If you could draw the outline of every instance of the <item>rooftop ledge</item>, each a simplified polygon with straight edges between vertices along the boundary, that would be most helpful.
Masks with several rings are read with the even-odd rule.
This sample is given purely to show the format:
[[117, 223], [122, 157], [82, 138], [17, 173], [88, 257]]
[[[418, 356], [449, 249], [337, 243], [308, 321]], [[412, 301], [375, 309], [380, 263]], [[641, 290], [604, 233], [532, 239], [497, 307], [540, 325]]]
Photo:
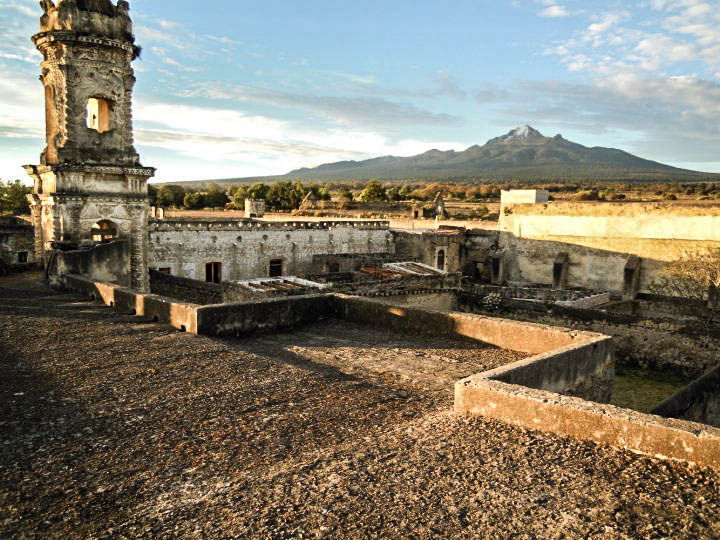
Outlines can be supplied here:
[[530, 353], [531, 357], [462, 379], [455, 384], [454, 411], [459, 414], [485, 416], [528, 429], [536, 429], [623, 448], [660, 458], [681, 460], [720, 469], [720, 429], [702, 424], [641, 413], [606, 404], [611, 394], [616, 349], [612, 338], [605, 335], [485, 316], [394, 306], [379, 301], [338, 294], [317, 294], [247, 302], [200, 306], [181, 302], [151, 294], [142, 294], [115, 284], [94, 282], [79, 276], [66, 276], [66, 287], [124, 312], [145, 316], [187, 332], [215, 336], [240, 336], [262, 332], [278, 332], [330, 318], [385, 328], [399, 333], [470, 338], [506, 349]]

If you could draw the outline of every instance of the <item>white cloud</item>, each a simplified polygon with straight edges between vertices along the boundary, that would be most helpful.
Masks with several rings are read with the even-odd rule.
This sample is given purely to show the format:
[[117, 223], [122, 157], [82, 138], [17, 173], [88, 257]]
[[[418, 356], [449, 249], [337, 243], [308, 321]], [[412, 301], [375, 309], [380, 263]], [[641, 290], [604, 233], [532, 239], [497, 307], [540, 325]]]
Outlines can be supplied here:
[[[457, 142], [402, 139], [394, 141], [383, 135], [370, 131], [331, 128], [311, 130], [293, 125], [289, 122], [262, 116], [246, 114], [235, 109], [222, 109], [185, 105], [141, 102], [135, 107], [136, 139], [138, 146], [162, 148], [205, 163], [215, 171], [215, 163], [235, 163], [232, 176], [243, 176], [281, 174], [300, 167], [313, 166], [328, 162], [351, 159], [362, 159], [383, 154], [411, 155], [423, 152], [432, 147], [443, 149], [462, 148], [462, 144]], [[178, 170], [172, 173], [176, 179], [197, 177], [197, 170], [191, 169], [185, 172]], [[172, 168], [161, 173], [167, 175]]]
[[562, 5], [550, 5], [538, 13], [539, 16], [549, 18], [553, 18], [566, 17], [570, 15], [566, 7]]

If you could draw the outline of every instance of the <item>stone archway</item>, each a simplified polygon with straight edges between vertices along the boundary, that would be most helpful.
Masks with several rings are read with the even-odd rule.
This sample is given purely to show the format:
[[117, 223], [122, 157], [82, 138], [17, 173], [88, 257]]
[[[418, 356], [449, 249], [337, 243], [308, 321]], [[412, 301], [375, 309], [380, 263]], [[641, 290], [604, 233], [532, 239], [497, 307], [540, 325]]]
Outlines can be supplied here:
[[106, 241], [119, 237], [119, 230], [117, 225], [113, 222], [109, 220], [100, 220], [92, 226], [92, 239], [97, 242]]

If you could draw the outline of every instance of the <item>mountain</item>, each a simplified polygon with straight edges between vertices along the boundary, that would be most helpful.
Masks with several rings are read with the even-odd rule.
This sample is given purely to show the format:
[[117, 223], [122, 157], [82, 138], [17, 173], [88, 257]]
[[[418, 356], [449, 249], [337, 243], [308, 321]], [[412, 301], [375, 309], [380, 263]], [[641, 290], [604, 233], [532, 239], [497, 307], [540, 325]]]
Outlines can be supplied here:
[[326, 164], [313, 168], [300, 168], [278, 178], [316, 180], [409, 179], [508, 179], [548, 181], [557, 180], [597, 180], [652, 181], [718, 179], [720, 175], [681, 169], [643, 159], [618, 149], [598, 147], [589, 148], [565, 139], [560, 135], [546, 137], [530, 126], [524, 125], [512, 130], [506, 134], [489, 140], [483, 146], [475, 145], [459, 152], [453, 150], [445, 151], [434, 149], [412, 157], [387, 156], [361, 161], [344, 161]]

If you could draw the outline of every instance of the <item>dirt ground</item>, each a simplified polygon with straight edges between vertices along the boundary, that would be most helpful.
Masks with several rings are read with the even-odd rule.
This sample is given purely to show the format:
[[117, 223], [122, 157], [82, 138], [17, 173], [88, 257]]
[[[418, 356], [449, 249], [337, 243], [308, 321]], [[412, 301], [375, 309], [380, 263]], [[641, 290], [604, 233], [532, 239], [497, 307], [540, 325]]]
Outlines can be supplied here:
[[[449, 343], [420, 341], [329, 323], [285, 334], [236, 341], [191, 336], [138, 318], [117, 315], [110, 309], [15, 278], [0, 278], [0, 537], [267, 538], [720, 538], [720, 472], [682, 463], [664, 461], [590, 443], [523, 430], [479, 418], [462, 418], [451, 413], [448, 394], [427, 386], [429, 367], [442, 360], [455, 370], [475, 369], [473, 363], [512, 361], [494, 350], [479, 348], [478, 358]], [[417, 368], [401, 373], [408, 358], [418, 358]], [[379, 368], [382, 354], [389, 355], [387, 374]]]

